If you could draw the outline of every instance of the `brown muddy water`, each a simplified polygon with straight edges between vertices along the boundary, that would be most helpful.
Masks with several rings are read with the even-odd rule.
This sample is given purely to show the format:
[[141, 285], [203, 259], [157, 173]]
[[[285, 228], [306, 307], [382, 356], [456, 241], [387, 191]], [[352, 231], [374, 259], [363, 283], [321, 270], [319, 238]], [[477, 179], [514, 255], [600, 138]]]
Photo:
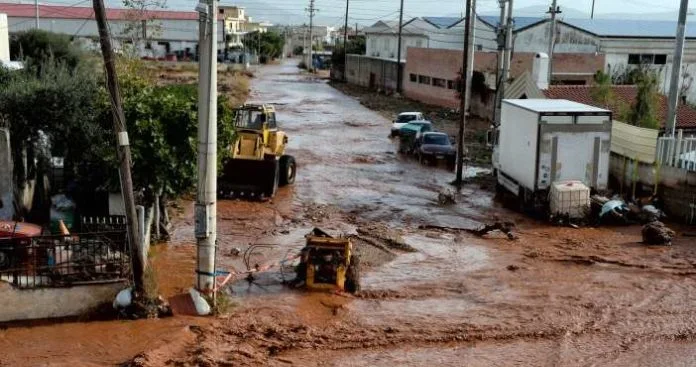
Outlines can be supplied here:
[[[74, 364], [112, 365], [132, 360], [134, 365], [217, 366], [406, 366], [439, 365], [445, 366], [536, 365], [540, 366], [629, 365], [659, 366], [696, 365], [696, 314], [691, 306], [696, 300], [696, 242], [680, 236], [671, 247], [648, 247], [640, 244], [640, 227], [574, 229], [548, 226], [502, 208], [489, 192], [474, 185], [465, 186], [456, 205], [438, 206], [437, 194], [454, 176], [442, 168], [426, 167], [396, 154], [396, 145], [388, 139], [389, 121], [319, 80], [301, 74], [292, 62], [261, 68], [252, 82], [251, 101], [276, 104], [280, 125], [290, 135], [289, 151], [298, 161], [298, 176], [294, 187], [285, 188], [269, 203], [226, 201], [218, 203], [219, 269], [245, 270], [243, 262], [231, 251], [257, 242], [275, 246], [256, 251], [251, 261], [261, 265], [277, 261], [302, 247], [303, 235], [316, 225], [337, 234], [360, 234], [375, 239], [399, 237], [412, 248], [383, 246], [374, 249], [364, 241], [356, 241], [368, 264], [363, 271], [363, 291], [356, 296], [291, 291], [280, 283], [288, 275], [277, 270], [259, 275], [252, 284], [240, 279], [227, 290], [233, 306], [227, 315], [206, 319], [181, 316], [163, 320], [68, 323], [0, 330], [0, 361], [8, 365]], [[161, 293], [169, 297], [181, 293], [193, 283], [195, 260], [191, 203], [187, 203], [170, 243], [157, 248], [152, 257]], [[417, 229], [422, 224], [470, 228], [502, 219], [517, 223], [515, 242], [498, 233], [481, 238], [462, 233]]]

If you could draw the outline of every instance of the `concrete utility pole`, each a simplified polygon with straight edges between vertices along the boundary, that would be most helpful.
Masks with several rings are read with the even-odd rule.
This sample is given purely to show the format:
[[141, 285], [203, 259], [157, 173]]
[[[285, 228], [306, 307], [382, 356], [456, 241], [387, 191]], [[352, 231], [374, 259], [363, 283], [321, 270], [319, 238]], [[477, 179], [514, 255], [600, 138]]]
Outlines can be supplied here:
[[135, 294], [144, 295], [144, 260], [140, 248], [143, 244], [138, 225], [131, 172], [132, 161], [126, 124], [118, 82], [112, 45], [103, 0], [93, 0], [93, 7], [100, 37], [100, 43], [105, 66], [107, 86], [109, 91], [113, 122], [113, 127], [117, 143], [117, 155], [120, 163], [119, 172], [121, 188], [126, 214], [128, 237], [134, 282]]
[[347, 37], [348, 29], [347, 31], [349, 16], [349, 0], [346, 0], [346, 9], [345, 14], [344, 33], [343, 43], [344, 55], [344, 63], [343, 78], [342, 78], [344, 82], [348, 79], [346, 79], [347, 69], [347, 54], [348, 56], [347, 47]]
[[403, 21], [403, 12], [404, 0], [400, 0], [400, 7], [399, 24], [398, 33], [397, 56], [397, 84], [396, 88], [397, 92], [401, 92], [402, 77], [401, 56], [402, 37]]
[[668, 136], [674, 136], [676, 131], [676, 118], [680, 96], [679, 95], [679, 81], [681, 74], [682, 62], [685, 38], [685, 32], [686, 20], [688, 12], [688, 0], [681, 0], [676, 35], [676, 41], [675, 52], [673, 58], [670, 82], [669, 100], [666, 126], [667, 130], [666, 132]]
[[40, 12], [39, 1], [37, 0], [35, 0], [35, 28], [38, 29], [39, 29], [40, 25]]
[[459, 188], [463, 182], [464, 143], [466, 119], [466, 115], [469, 103], [467, 96], [467, 90], [469, 82], [468, 77], [469, 73], [467, 69], [470, 67], [469, 60], [469, 42], [470, 24], [472, 21], [472, 0], [466, 0], [466, 19], [464, 39], [463, 58], [460, 90], [461, 102], [460, 109], [461, 117], [458, 134], [457, 151], [457, 159], [456, 176], [454, 184]]
[[560, 7], [557, 4], [557, 0], [553, 0], [552, 4], [548, 12], [551, 16], [550, 26], [549, 31], [549, 41], [548, 54], [549, 62], [548, 79], [550, 85], [552, 83], [553, 67], [553, 54], [555, 45], [556, 23], [556, 15], [561, 13]]
[[213, 290], [215, 285], [216, 229], [217, 169], [217, 0], [205, 0], [205, 9], [199, 9], [199, 46], [200, 50], [199, 69], [198, 102], [198, 171], [197, 200], [195, 206], [195, 233], [197, 240], [197, 289], [204, 292]]
[[308, 67], [308, 71], [313, 71], [313, 49], [312, 51], [313, 45], [313, 19], [314, 15], [317, 10], [315, 7], [315, 0], [310, 0], [310, 4], [308, 10], [310, 18], [309, 33], [309, 61], [307, 65]]

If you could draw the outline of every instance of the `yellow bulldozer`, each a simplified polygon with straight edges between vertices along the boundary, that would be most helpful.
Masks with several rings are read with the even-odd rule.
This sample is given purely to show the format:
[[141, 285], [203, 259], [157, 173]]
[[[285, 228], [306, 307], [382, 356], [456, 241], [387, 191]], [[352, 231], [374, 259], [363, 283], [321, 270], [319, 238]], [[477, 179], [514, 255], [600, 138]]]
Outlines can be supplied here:
[[234, 121], [236, 129], [236, 138], [231, 146], [231, 156], [223, 164], [222, 173], [218, 180], [219, 198], [237, 198], [262, 199], [274, 197], [279, 186], [294, 184], [296, 173], [296, 165], [294, 157], [284, 154], [289, 139], [286, 134], [278, 128], [274, 106], [263, 104], [246, 104], [234, 109]]
[[353, 293], [360, 291], [360, 256], [356, 254], [350, 239], [342, 237], [336, 238], [316, 227], [311, 233], [306, 236], [306, 246], [301, 250], [300, 263], [296, 269], [297, 277], [294, 282], [295, 287], [304, 286], [307, 290], [324, 291], [342, 291]]

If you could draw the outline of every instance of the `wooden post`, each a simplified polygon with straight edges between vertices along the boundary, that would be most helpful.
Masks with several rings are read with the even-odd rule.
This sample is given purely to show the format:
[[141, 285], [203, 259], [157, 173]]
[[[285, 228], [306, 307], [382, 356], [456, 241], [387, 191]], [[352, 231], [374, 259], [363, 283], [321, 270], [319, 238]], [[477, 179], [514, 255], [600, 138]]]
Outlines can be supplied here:
[[99, 32], [101, 48], [105, 66], [107, 85], [110, 97], [113, 121], [113, 127], [117, 143], [117, 153], [120, 164], [119, 168], [121, 187], [126, 213], [129, 244], [135, 292], [143, 295], [144, 287], [144, 260], [139, 249], [142, 244], [139, 232], [131, 172], [132, 160], [125, 120], [117, 77], [112, 45], [104, 7], [103, 0], [93, 0], [93, 6]]

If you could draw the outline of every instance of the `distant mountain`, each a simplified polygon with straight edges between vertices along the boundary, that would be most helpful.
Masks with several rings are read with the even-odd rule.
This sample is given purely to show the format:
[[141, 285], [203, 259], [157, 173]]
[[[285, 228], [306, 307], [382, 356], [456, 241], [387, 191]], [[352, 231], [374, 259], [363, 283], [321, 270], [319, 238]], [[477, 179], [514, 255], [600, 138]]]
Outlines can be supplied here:
[[[676, 21], [678, 14], [678, 10], [673, 11], [654, 13], [595, 13], [595, 19], [611, 19], [660, 20], [669, 20]], [[513, 9], [515, 16], [547, 17], [548, 6], [540, 5], [536, 5]], [[586, 19], [590, 18], [590, 11], [580, 10], [565, 6], [561, 6], [562, 13], [558, 15], [560, 19], [566, 18], [571, 19]], [[485, 15], [499, 15], [499, 12], [489, 11]], [[690, 16], [689, 20], [696, 19], [694, 16]]]

